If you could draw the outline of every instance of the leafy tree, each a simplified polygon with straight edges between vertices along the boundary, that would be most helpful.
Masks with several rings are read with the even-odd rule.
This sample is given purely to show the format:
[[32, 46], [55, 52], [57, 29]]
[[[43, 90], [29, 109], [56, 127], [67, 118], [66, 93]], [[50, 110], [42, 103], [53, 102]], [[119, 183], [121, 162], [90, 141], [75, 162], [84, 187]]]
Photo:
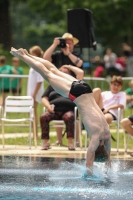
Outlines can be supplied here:
[[66, 19], [66, 13], [67, 9], [82, 8], [87, 8], [91, 10], [92, 10], [93, 14], [94, 23], [96, 36], [98, 35], [97, 40], [101, 42], [103, 45], [113, 47], [119, 52], [121, 48], [121, 44], [122, 42], [126, 42], [130, 44], [131, 45], [133, 45], [133, 38], [132, 34], [133, 26], [133, 14], [132, 10], [133, 6], [133, 1], [129, 0], [86, 0], [82, 1], [74, 0], [76, 1], [67, 0], [63, 0], [61, 1], [57, 0], [53, 0], [52, 2], [48, 0], [43, 1], [41, 0], [35, 1], [37, 0], [30, 0], [28, 1], [29, 5], [34, 12], [39, 12], [41, 16], [42, 16], [50, 23], [60, 23], [61, 19]]
[[101, 43], [105, 46], [114, 48], [115, 52], [120, 52], [121, 47], [121, 43], [126, 42], [132, 46], [133, 44], [133, 38], [132, 34], [133, 26], [133, 14], [132, 9], [133, 5], [133, 1], [129, 0], [87, 0], [81, 1], [77, 0], [73, 1], [69, 0], [55, 0], [51, 1], [47, 0], [41, 1], [43, 0], [18, 0], [16, 4], [16, 0], [0, 0], [0, 43], [5, 47], [10, 47], [12, 42], [11, 37], [11, 31], [10, 24], [9, 11], [10, 9], [12, 27], [13, 43], [18, 46], [22, 45], [26, 47], [29, 45], [40, 44], [47, 48], [51, 42], [53, 37], [58, 35], [62, 35], [67, 29], [67, 9], [84, 8], [90, 9], [93, 13], [94, 26], [94, 30], [96, 37], [97, 41]]
[[57, 35], [61, 36], [64, 30], [63, 27], [63, 25], [58, 26], [57, 24], [52, 23], [50, 24], [46, 23], [44, 18], [37, 13], [33, 12], [29, 9], [28, 5], [20, 2], [21, 3], [15, 4], [17, 5], [12, 4], [10, 9], [11, 11], [12, 26], [13, 44], [16, 48], [20, 48], [18, 47], [22, 46], [26, 48], [29, 48], [34, 45], [39, 45], [43, 49], [45, 50], [51, 43], [54, 37], [59, 36]]
[[11, 46], [11, 33], [10, 24], [9, 9], [9, 0], [0, 0], [0, 44], [4, 44], [2, 45], [6, 48], [10, 46]]

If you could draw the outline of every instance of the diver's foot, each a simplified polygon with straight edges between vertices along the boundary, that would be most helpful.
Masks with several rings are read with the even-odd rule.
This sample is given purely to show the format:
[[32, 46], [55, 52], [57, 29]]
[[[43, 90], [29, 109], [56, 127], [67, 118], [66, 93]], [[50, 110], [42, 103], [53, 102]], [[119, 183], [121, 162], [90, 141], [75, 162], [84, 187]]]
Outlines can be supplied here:
[[11, 47], [11, 49], [10, 53], [14, 56], [20, 58], [24, 55], [23, 48], [18, 49], [18, 50], [13, 47]]
[[29, 55], [28, 51], [25, 49], [23, 49], [23, 52], [27, 55]]

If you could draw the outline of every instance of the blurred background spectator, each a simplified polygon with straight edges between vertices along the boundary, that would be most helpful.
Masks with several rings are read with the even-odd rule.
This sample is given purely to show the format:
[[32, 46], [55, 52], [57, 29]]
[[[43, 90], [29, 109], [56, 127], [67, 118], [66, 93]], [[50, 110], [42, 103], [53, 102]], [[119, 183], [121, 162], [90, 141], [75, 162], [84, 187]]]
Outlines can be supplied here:
[[[22, 79], [20, 78], [11, 78], [11, 89], [12, 87], [11, 91], [12, 89], [12, 94], [15, 95], [20, 95], [21, 93]], [[15, 57], [13, 57], [12, 60], [12, 65], [15, 70], [16, 70], [18, 75], [23, 75], [23, 69], [24, 68], [20, 67], [20, 62], [19, 58]]]
[[[0, 78], [0, 89], [2, 93], [2, 104], [4, 107], [5, 101], [5, 99], [7, 95], [11, 90], [11, 81], [9, 77], [2, 77], [4, 78]], [[6, 58], [3, 54], [1, 57], [0, 55], [0, 74], [5, 74], [5, 76], [11, 74], [17, 74], [17, 72], [14, 68], [9, 65], [6, 64]]]
[[[38, 138], [38, 122], [37, 109], [38, 103], [41, 103], [41, 97], [44, 91], [44, 78], [37, 72], [32, 68], [30, 68], [29, 72], [29, 76], [27, 90], [27, 95], [32, 96], [34, 99], [34, 109], [36, 125], [36, 134]], [[29, 51], [31, 55], [39, 57], [43, 58], [41, 57], [43, 57], [43, 53], [42, 49], [38, 46], [34, 46], [32, 47], [31, 47]]]
[[94, 59], [95, 67], [95, 71], [94, 69], [93, 76], [96, 77], [104, 77], [105, 75], [105, 65], [103, 60], [98, 56], [97, 55]]
[[127, 57], [124, 55], [120, 56], [122, 57], [117, 57], [115, 67], [115, 75], [120, 76], [126, 76], [126, 65]]
[[113, 52], [112, 51], [111, 47], [110, 49], [109, 47], [106, 51], [106, 52], [103, 58], [105, 65], [106, 72], [106, 76], [111, 76], [115, 74], [116, 72], [115, 67], [117, 55]]
[[129, 83], [129, 87], [125, 90], [126, 94], [127, 107], [130, 108], [132, 108], [133, 106], [133, 81], [132, 79]]

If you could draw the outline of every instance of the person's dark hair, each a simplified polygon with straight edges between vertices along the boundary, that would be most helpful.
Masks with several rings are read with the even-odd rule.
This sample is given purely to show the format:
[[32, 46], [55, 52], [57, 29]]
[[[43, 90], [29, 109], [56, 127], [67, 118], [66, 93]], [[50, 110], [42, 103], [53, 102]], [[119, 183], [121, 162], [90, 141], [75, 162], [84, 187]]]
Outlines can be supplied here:
[[109, 157], [109, 155], [104, 145], [99, 145], [95, 152], [95, 161], [98, 162], [104, 162], [108, 161]]
[[115, 82], [119, 84], [119, 85], [123, 85], [123, 81], [121, 76], [116, 76], [114, 75], [111, 80], [111, 83], [115, 83]]
[[0, 64], [5, 64], [6, 62], [6, 58], [3, 54], [1, 57], [0, 55]]

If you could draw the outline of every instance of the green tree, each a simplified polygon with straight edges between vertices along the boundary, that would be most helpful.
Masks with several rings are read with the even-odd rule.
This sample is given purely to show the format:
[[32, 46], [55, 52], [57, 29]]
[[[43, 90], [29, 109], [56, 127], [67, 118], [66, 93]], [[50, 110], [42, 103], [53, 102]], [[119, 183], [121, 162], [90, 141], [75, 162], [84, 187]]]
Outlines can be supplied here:
[[13, 42], [19, 46], [22, 44], [26, 47], [33, 44], [43, 44], [45, 48], [51, 43], [52, 37], [60, 35], [67, 30], [67, 9], [84, 8], [90, 9], [93, 13], [94, 27], [94, 31], [96, 36], [96, 40], [101, 43], [105, 46], [111, 47], [119, 53], [121, 48], [121, 43], [126, 42], [132, 46], [133, 44], [133, 38], [132, 34], [133, 26], [133, 14], [132, 10], [133, 6], [133, 1], [129, 0], [87, 0], [81, 1], [77, 0], [73, 1], [69, 0], [55, 0], [51, 1], [47, 0], [41, 1], [43, 0], [18, 0], [16, 4], [16, 0], [0, 0], [0, 43], [5, 47], [10, 47], [12, 42], [11, 37], [11, 28], [10, 23], [9, 12], [10, 10], [11, 16]]
[[10, 24], [9, 9], [9, 0], [0, 0], [0, 44], [4, 45], [3, 46], [3, 47], [8, 48], [10, 45], [11, 47], [11, 29]]
[[66, 13], [67, 9], [82, 8], [86, 8], [90, 9], [93, 13], [94, 24], [95, 30], [95, 35], [97, 36], [97, 40], [101, 42], [103, 45], [112, 47], [116, 49], [118, 51], [120, 51], [122, 42], [126, 42], [130, 44], [131, 45], [133, 45], [133, 38], [132, 34], [133, 26], [133, 14], [132, 10], [133, 6], [133, 1], [129, 0], [86, 0], [82, 1], [74, 0], [76, 1], [67, 0], [63, 0], [61, 1], [57, 0], [53, 0], [52, 2], [48, 0], [43, 1], [39, 0], [38, 1], [34, 0], [30, 0], [28, 1], [29, 5], [34, 12], [39, 12], [41, 16], [42, 16], [50, 23], [60, 23], [64, 18], [66, 21]]
[[54, 23], [48, 24], [50, 23], [46, 23], [45, 19], [37, 13], [31, 11], [27, 4], [21, 2], [17, 4], [12, 4], [10, 7], [10, 11], [11, 11], [10, 15], [12, 20], [12, 29], [13, 45], [17, 48], [21, 47], [22, 46], [26, 48], [29, 48], [34, 45], [39, 45], [43, 49], [45, 50], [51, 43], [54, 37], [59, 36], [57, 35], [61, 36], [64, 31], [63, 25], [58, 26], [58, 25]]

